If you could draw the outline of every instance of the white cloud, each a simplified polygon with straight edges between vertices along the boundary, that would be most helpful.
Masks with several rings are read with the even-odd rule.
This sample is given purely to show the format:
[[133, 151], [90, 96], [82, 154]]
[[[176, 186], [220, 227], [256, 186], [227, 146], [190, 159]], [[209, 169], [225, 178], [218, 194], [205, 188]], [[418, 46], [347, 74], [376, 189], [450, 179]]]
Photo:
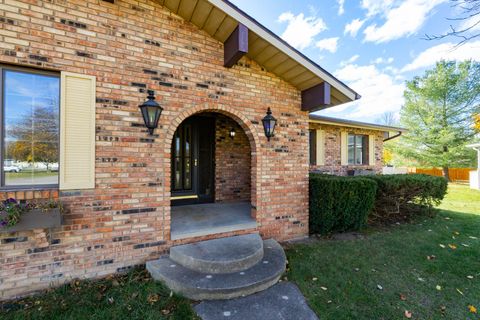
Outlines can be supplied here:
[[391, 64], [394, 60], [394, 58], [392, 57], [387, 58], [379, 57], [374, 60], [370, 62], [373, 64]]
[[296, 48], [301, 50], [306, 48], [310, 46], [313, 41], [315, 36], [321, 32], [327, 29], [327, 27], [323, 19], [313, 16], [305, 17], [303, 13], [301, 13], [296, 16], [290, 12], [285, 12], [280, 15], [278, 19], [279, 22], [289, 22], [285, 30], [282, 35], [283, 39]]
[[316, 43], [316, 47], [320, 49], [320, 50], [324, 50], [334, 53], [336, 52], [338, 47], [338, 43], [339, 37], [333, 37], [331, 38], [326, 38], [321, 40]]
[[339, 6], [338, 11], [338, 15], [343, 15], [345, 11], [344, 6], [344, 4], [345, 0], [337, 0], [338, 6]]
[[[363, 32], [365, 36], [364, 41], [379, 43], [386, 42], [406, 36], [412, 35], [420, 29], [428, 17], [434, 7], [448, 0], [406, 0], [398, 6], [392, 8], [391, 4], [387, 6], [380, 6], [374, 10], [369, 12], [374, 12], [378, 13], [382, 12], [385, 16], [386, 22], [382, 25], [377, 27], [376, 24], [369, 25]], [[376, 2], [378, 1], [364, 0], [362, 4], [366, 2]]]
[[362, 0], [361, 5], [362, 8], [367, 10], [367, 16], [373, 16], [378, 14], [383, 13], [390, 9], [393, 5], [394, 1], [392, 0]]
[[365, 22], [365, 20], [361, 20], [357, 18], [357, 19], [352, 20], [351, 22], [345, 25], [344, 34], [350, 34], [350, 36], [355, 37], [357, 34], [359, 30], [363, 25]]
[[385, 73], [380, 70], [374, 65], [366, 65], [362, 66], [354, 64], [348, 64], [334, 73], [338, 78], [345, 82], [363, 97], [359, 100], [351, 103], [328, 109], [321, 113], [326, 115], [339, 116], [363, 121], [372, 122], [385, 112], [389, 111], [394, 112], [398, 112], [404, 103], [403, 94], [405, 87], [404, 83], [395, 80], [394, 76]]
[[351, 64], [356, 61], [357, 61], [360, 56], [357, 54], [355, 55], [354, 55], [348, 59], [340, 62], [340, 66], [344, 66], [350, 64]]
[[461, 61], [470, 59], [480, 61], [480, 40], [465, 43], [464, 45], [456, 48], [454, 43], [445, 43], [434, 46], [422, 52], [410, 63], [403, 67], [401, 71], [404, 72], [411, 71], [431, 66], [441, 60], [456, 60]]

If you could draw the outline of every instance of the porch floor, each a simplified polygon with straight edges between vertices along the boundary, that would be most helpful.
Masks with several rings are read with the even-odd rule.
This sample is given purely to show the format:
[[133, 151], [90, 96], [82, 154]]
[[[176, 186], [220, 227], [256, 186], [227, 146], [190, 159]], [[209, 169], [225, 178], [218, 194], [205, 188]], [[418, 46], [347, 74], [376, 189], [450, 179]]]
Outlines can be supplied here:
[[237, 202], [233, 203], [213, 203], [193, 205], [175, 206], [171, 208], [171, 239], [175, 240], [234, 231], [256, 228], [257, 225], [255, 219], [251, 217], [251, 204], [248, 202]]

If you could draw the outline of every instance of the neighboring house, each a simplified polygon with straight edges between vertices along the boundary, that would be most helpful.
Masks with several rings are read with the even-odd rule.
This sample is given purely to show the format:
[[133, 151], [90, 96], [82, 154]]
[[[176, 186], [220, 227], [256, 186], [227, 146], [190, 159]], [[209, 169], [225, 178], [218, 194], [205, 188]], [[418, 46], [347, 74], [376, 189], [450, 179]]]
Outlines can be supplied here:
[[[41, 1], [22, 0], [4, 2], [0, 7], [0, 75], [2, 119], [2, 158], [33, 165], [19, 173], [0, 172], [3, 199], [14, 197], [20, 200], [59, 199], [65, 207], [62, 226], [47, 229], [31, 221], [29, 229], [0, 233], [0, 299], [6, 299], [77, 278], [92, 278], [126, 270], [164, 254], [172, 245], [258, 231], [263, 237], [285, 240], [308, 236], [309, 129], [324, 129], [315, 143], [318, 169], [344, 173], [349, 156], [345, 150], [340, 157], [341, 137], [347, 143], [348, 133], [375, 136], [375, 143], [362, 140], [363, 154], [355, 153], [349, 157], [369, 162], [368, 147], [377, 149], [375, 170], [381, 159], [382, 130], [377, 126], [344, 125], [308, 117], [311, 112], [353, 101], [359, 98], [358, 94], [227, 1], [217, 0], [104, 0], [85, 0]], [[138, 106], [146, 101], [150, 89], [163, 109], [157, 127], [150, 136]], [[263, 120], [269, 107], [276, 120], [275, 136], [267, 139]], [[60, 163], [50, 171], [34, 163]], [[177, 206], [190, 203], [198, 206]]]
[[310, 149], [310, 171], [339, 175], [356, 175], [382, 173], [383, 163], [383, 143], [400, 136], [406, 130], [402, 128], [374, 124], [340, 119], [316, 115], [310, 115], [309, 129]]

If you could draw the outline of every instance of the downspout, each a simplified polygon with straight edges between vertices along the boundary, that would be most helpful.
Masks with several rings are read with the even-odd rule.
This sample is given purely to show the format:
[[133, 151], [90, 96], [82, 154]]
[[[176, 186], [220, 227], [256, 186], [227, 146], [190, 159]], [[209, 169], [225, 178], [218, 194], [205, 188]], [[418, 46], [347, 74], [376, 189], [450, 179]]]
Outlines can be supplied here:
[[383, 142], [387, 142], [388, 141], [396, 138], [401, 136], [402, 135], [402, 131], [399, 131], [398, 134], [395, 135], [391, 137], [389, 137], [383, 140]]

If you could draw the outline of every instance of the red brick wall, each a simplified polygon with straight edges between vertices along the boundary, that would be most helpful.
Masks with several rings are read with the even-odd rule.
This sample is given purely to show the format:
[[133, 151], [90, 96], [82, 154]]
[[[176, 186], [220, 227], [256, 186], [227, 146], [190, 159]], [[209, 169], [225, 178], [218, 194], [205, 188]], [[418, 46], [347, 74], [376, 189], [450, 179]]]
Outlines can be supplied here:
[[[310, 129], [321, 129], [325, 131], [325, 165], [310, 165], [310, 171], [318, 171], [338, 175], [346, 175], [348, 170], [357, 169], [370, 169], [377, 173], [381, 173], [383, 165], [383, 132], [358, 128], [338, 126], [329, 125], [314, 123], [310, 123]], [[366, 135], [375, 135], [375, 165], [355, 165], [341, 166], [341, 132], [346, 130], [355, 134]]]
[[[64, 0], [40, 1], [23, 0], [4, 2], [0, 9], [0, 62], [60, 71], [66, 71], [92, 75], [97, 78], [96, 133], [96, 189], [63, 191], [58, 194], [65, 207], [64, 226], [46, 233], [41, 230], [0, 235], [0, 300], [78, 278], [93, 278], [124, 270], [163, 254], [173, 243], [170, 239], [170, 150], [173, 133], [182, 120], [193, 114], [208, 110], [223, 113], [237, 121], [252, 142], [252, 156], [251, 199], [260, 232], [265, 238], [272, 237], [281, 240], [304, 236], [308, 233], [308, 113], [300, 111], [300, 92], [246, 57], [230, 70], [223, 67], [223, 45], [195, 27], [169, 12], [154, 1], [118, 0], [113, 4], [97, 0]], [[155, 89], [158, 102], [165, 108], [154, 137], [147, 134], [137, 106], [146, 99], [146, 89]], [[269, 106], [279, 122], [275, 138], [269, 142], [264, 138], [261, 120]], [[38, 246], [37, 235], [50, 240]]]
[[[251, 152], [249, 139], [241, 127], [232, 119], [225, 116], [220, 116], [216, 118], [216, 130], [215, 161], [216, 165], [215, 172], [215, 202], [242, 201], [250, 201], [251, 195], [250, 181], [251, 179]], [[233, 127], [236, 134], [234, 138], [230, 138], [229, 133]]]

